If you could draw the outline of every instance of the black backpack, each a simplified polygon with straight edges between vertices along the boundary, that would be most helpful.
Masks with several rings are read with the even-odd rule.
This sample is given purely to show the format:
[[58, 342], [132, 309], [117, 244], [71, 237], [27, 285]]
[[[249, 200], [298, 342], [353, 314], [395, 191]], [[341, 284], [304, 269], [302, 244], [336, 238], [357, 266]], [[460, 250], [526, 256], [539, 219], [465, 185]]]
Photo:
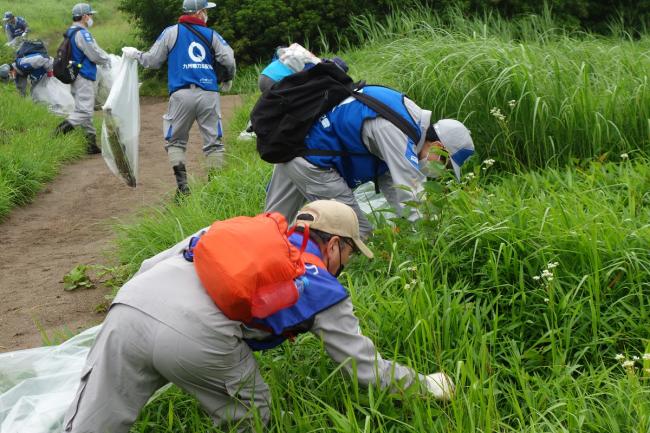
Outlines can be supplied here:
[[276, 83], [259, 98], [250, 115], [253, 130], [257, 136], [257, 150], [263, 160], [270, 163], [280, 163], [287, 162], [296, 157], [311, 155], [353, 155], [352, 153], [321, 150], [313, 150], [307, 149], [304, 139], [314, 123], [323, 115], [347, 98], [353, 96], [375, 111], [382, 117], [390, 121], [415, 142], [419, 140], [420, 132], [392, 109], [377, 99], [357, 91], [363, 87], [363, 83], [355, 84], [349, 76], [333, 62], [323, 61], [311, 68], [288, 76]]
[[212, 43], [205, 38], [202, 34], [191, 25], [186, 23], [181, 23], [181, 25], [190, 31], [208, 48], [211, 53], [213, 61], [212, 65], [217, 77], [217, 85], [225, 82], [230, 81], [234, 78], [232, 74], [228, 71], [226, 67], [217, 61], [215, 52]]
[[26, 40], [22, 42], [20, 47], [16, 53], [16, 58], [22, 58], [28, 55], [35, 54], [40, 54], [44, 56], [48, 56], [47, 49], [44, 43], [40, 40]]
[[75, 37], [76, 33], [82, 29], [81, 27], [76, 27], [71, 33], [69, 38], [67, 31], [63, 34], [64, 38], [57, 50], [57, 54], [53, 64], [53, 75], [62, 82], [66, 84], [70, 84], [76, 80], [80, 67], [72, 62], [72, 48], [70, 39]]

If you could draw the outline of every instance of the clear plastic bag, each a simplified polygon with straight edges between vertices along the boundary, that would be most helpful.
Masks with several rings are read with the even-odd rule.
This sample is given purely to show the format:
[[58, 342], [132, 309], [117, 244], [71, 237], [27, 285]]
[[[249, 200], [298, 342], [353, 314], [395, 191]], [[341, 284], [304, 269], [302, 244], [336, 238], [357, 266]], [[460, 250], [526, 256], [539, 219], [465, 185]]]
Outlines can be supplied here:
[[109, 54], [110, 61], [110, 65], [100, 66], [97, 69], [97, 78], [96, 82], [97, 86], [96, 93], [96, 102], [100, 105], [105, 104], [112, 88], [116, 80], [122, 65], [122, 58], [113, 54]]
[[138, 171], [138, 158], [140, 123], [139, 89], [137, 64], [135, 60], [122, 57], [120, 67], [106, 102], [103, 107], [104, 117], [101, 136], [102, 148], [102, 154], [110, 170], [117, 176], [123, 178], [128, 186], [135, 187], [137, 183]]
[[60, 432], [64, 415], [75, 395], [88, 351], [101, 327], [97, 326], [87, 330], [58, 346], [50, 346], [0, 354], [0, 433], [43, 433]]
[[62, 116], [66, 116], [73, 112], [75, 107], [74, 98], [72, 95], [70, 85], [64, 84], [56, 78], [44, 76], [31, 90], [32, 98], [35, 102], [45, 104], [52, 113]]

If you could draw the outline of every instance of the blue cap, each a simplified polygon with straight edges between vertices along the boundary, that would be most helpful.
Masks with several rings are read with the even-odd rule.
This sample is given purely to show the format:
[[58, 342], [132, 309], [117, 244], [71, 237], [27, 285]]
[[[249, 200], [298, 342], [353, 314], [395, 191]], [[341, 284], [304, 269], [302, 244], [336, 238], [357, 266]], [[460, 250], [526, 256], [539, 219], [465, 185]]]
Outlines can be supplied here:
[[12, 12], [8, 11], [6, 12], [5, 12], [3, 17], [3, 21], [8, 21], [14, 18], [14, 14]]

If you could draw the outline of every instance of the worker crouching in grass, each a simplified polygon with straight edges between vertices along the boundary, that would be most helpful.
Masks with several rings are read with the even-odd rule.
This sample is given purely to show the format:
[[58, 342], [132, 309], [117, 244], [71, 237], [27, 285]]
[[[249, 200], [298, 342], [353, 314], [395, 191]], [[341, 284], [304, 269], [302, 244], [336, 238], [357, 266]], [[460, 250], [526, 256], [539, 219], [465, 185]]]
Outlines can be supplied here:
[[353, 208], [335, 201], [314, 201], [298, 211], [295, 230], [288, 230], [284, 217], [276, 213], [218, 221], [206, 230], [145, 261], [136, 275], [123, 286], [114, 301], [87, 359], [76, 396], [65, 417], [64, 432], [128, 432], [143, 406], [157, 389], [171, 382], [196, 398], [215, 423], [235, 425], [242, 431], [251, 430], [256, 417], [266, 423], [270, 420], [270, 391], [260, 373], [253, 351], [270, 349], [301, 333], [310, 332], [322, 339], [325, 350], [336, 363], [344, 363], [344, 369], [362, 384], [391, 388], [418, 386], [438, 399], [450, 399], [454, 386], [444, 372], [423, 376], [409, 368], [381, 358], [371, 340], [361, 334], [349, 295], [336, 278], [355, 252], [360, 252], [370, 258], [374, 256], [360, 238], [358, 220]]

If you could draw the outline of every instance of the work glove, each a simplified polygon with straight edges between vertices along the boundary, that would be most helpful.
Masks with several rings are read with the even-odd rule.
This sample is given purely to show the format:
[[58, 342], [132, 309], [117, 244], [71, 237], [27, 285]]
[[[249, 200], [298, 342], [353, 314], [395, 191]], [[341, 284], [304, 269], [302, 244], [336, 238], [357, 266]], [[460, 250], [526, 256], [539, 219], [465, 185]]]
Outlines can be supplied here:
[[426, 384], [427, 391], [433, 395], [437, 400], [448, 401], [452, 398], [455, 390], [453, 382], [449, 376], [441, 372], [426, 375]]
[[50, 78], [54, 76], [53, 71], [51, 70], [49, 71], [47, 71], [47, 77], [51, 77]]
[[220, 91], [225, 92], [227, 92], [231, 90], [232, 86], [232, 80], [231, 80], [221, 83], [220, 87]]
[[125, 57], [137, 60], [140, 56], [141, 55], [141, 51], [133, 47], [124, 47], [123, 46], [122, 51]]

